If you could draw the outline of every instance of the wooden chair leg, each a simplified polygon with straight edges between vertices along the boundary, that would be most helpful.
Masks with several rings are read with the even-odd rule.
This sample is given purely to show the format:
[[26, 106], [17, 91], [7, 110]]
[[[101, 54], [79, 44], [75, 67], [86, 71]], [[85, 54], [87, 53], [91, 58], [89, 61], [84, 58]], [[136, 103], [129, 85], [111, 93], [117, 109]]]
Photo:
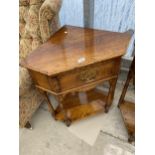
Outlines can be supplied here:
[[32, 127], [29, 121], [28, 121], [25, 126], [25, 128], [30, 129], [32, 129]]

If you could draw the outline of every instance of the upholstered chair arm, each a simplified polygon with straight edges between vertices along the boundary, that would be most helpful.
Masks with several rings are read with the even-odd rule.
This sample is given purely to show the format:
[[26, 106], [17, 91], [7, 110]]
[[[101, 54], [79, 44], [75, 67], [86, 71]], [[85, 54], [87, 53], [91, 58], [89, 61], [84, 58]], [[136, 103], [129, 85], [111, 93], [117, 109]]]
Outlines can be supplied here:
[[44, 43], [48, 38], [49, 40], [49, 38], [54, 31], [57, 31], [53, 28], [52, 23], [53, 21], [56, 28], [57, 26], [58, 28], [59, 23], [58, 22], [58, 13], [60, 9], [62, 1], [60, 0], [45, 0], [40, 9], [39, 14], [39, 21], [41, 34], [42, 40]]
[[21, 96], [27, 92], [31, 87], [32, 85], [32, 81], [30, 76], [27, 70], [28, 69], [22, 68], [24, 67], [19, 66], [19, 95]]

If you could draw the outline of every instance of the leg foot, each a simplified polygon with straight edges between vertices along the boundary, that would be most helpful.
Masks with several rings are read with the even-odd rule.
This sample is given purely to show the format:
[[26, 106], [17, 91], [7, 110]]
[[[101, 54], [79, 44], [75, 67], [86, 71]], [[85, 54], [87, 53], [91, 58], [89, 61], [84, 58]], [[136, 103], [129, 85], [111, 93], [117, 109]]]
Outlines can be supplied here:
[[56, 120], [57, 120], [54, 113], [51, 113], [51, 116]]
[[25, 126], [25, 128], [30, 129], [32, 129], [32, 127], [29, 121], [28, 121]]
[[109, 107], [107, 105], [105, 108], [105, 113], [108, 113], [109, 111]]
[[65, 120], [65, 123], [68, 128], [71, 124], [72, 123], [71, 120], [67, 119], [69, 120]]
[[128, 142], [131, 143], [135, 140], [135, 136], [133, 135], [129, 135]]
[[120, 104], [118, 104], [117, 107], [120, 108]]

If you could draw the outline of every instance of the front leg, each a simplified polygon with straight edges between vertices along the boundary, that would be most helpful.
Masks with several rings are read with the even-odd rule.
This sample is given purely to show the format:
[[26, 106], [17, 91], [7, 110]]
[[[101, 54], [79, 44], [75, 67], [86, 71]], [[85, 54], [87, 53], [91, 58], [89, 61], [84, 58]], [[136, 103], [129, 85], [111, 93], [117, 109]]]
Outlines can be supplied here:
[[71, 124], [73, 122], [68, 118], [66, 121], [65, 119], [65, 123], [68, 128]]
[[115, 87], [116, 87], [117, 78], [113, 79], [109, 81], [110, 85], [109, 92], [108, 94], [106, 103], [105, 108], [105, 112], [107, 113], [108, 112], [113, 100], [114, 96]]
[[134, 133], [130, 134], [129, 135], [128, 142], [131, 143], [135, 141], [135, 137]]
[[50, 112], [51, 112], [53, 117], [55, 118], [55, 111], [52, 105], [48, 96], [46, 92], [44, 92], [44, 94], [48, 104], [48, 108]]
[[65, 96], [61, 95], [55, 97], [57, 98], [57, 99], [60, 107], [63, 113], [64, 117], [64, 121], [67, 127], [68, 125], [68, 128], [71, 124], [71, 121], [67, 114], [67, 110], [64, 109], [63, 102]]

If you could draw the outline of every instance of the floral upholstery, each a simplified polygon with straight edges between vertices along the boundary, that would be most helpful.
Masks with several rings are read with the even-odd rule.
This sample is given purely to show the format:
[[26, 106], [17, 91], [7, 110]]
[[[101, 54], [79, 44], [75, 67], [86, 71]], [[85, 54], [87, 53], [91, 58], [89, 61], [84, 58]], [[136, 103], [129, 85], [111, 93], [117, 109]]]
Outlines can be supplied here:
[[[57, 8], [60, 8], [60, 0], [56, 0], [59, 1], [58, 5], [57, 3], [56, 5], [55, 0], [46, 0], [43, 4], [40, 9], [40, 13], [39, 20], [40, 24], [41, 36], [44, 43], [50, 36], [52, 34], [56, 31], [59, 24], [58, 19]], [[48, 25], [49, 25], [49, 20], [52, 19], [52, 23], [54, 24], [50, 24], [50, 28]]]
[[[19, 44], [19, 57], [20, 61], [26, 57], [31, 51], [35, 49], [49, 38], [54, 32], [58, 30], [59, 26], [58, 12], [59, 12], [61, 4], [61, 0], [19, 0], [19, 35], [20, 39]], [[40, 93], [36, 89], [33, 85], [33, 83], [27, 69], [24, 68], [20, 66], [19, 69], [19, 73], [20, 77], [19, 84], [20, 95], [19, 100], [19, 109], [20, 127], [24, 127], [26, 123], [30, 120], [33, 114], [37, 109], [43, 100], [44, 99]]]

